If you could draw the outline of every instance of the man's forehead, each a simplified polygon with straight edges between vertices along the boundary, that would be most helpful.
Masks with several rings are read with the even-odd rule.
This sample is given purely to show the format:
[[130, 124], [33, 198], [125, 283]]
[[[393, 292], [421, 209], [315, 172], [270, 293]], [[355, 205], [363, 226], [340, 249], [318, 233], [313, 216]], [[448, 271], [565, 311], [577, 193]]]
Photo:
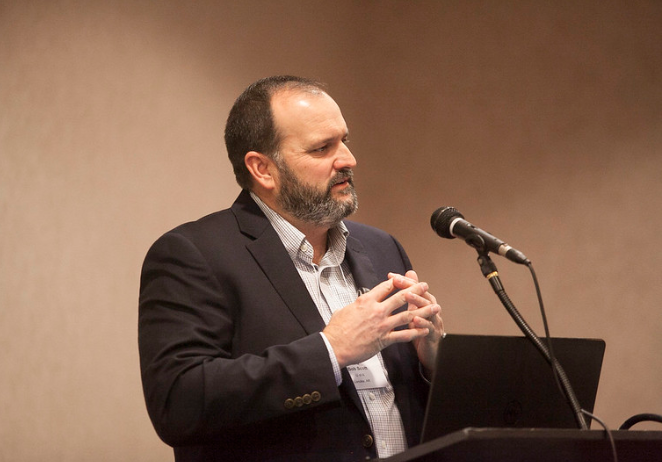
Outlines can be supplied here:
[[315, 102], [321, 99], [327, 99], [333, 101], [331, 97], [324, 91], [314, 88], [287, 88], [276, 91], [272, 96], [271, 101], [272, 110], [279, 112], [284, 109], [293, 109], [306, 110], [311, 108]]
[[287, 131], [303, 129], [304, 126], [320, 128], [325, 127], [339, 129], [338, 125], [342, 125], [342, 130], [347, 131], [340, 109], [333, 99], [326, 93], [317, 89], [309, 90], [295, 89], [289, 89], [280, 91], [273, 95], [271, 103], [274, 121], [278, 129]]

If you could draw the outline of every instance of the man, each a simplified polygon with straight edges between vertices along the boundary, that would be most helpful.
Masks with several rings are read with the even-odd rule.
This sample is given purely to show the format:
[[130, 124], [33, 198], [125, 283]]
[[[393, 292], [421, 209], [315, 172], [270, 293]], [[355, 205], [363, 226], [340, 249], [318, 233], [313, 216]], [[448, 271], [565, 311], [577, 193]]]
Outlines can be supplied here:
[[178, 227], [161, 237], [148, 252], [141, 277], [139, 335], [142, 378], [148, 411], [159, 437], [174, 447], [176, 461], [287, 461], [306, 460], [355, 461], [395, 454], [418, 442], [427, 393], [425, 374], [430, 375], [443, 326], [438, 303], [411, 269], [410, 261], [396, 240], [382, 231], [343, 219], [357, 209], [352, 170], [357, 163], [347, 146], [348, 130], [339, 108], [320, 83], [296, 77], [280, 76], [260, 80], [247, 88], [234, 104], [226, 124], [226, 146], [242, 192], [231, 208]]

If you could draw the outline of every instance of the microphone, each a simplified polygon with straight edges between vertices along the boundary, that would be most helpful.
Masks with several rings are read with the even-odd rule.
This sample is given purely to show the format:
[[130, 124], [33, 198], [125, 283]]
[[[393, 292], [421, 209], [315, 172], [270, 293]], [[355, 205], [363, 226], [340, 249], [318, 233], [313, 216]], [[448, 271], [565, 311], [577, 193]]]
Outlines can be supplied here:
[[431, 217], [431, 225], [433, 230], [441, 237], [451, 239], [458, 237], [464, 240], [469, 245], [479, 250], [484, 250], [501, 255], [518, 264], [530, 264], [529, 260], [524, 254], [487, 232], [481, 229], [476, 227], [469, 222], [465, 220], [463, 215], [459, 211], [452, 207], [441, 207], [434, 212]]

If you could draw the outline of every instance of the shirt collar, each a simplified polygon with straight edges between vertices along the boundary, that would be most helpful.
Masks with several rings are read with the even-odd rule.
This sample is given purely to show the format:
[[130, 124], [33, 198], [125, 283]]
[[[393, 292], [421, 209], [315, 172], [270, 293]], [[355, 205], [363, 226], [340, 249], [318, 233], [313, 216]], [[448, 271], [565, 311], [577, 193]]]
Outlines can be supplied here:
[[[260, 199], [256, 194], [251, 191], [250, 195], [265, 215], [277, 233], [292, 260], [300, 259], [312, 263], [313, 252], [312, 247], [303, 233], [294, 226]], [[346, 250], [347, 237], [350, 233], [342, 220], [338, 225], [330, 229], [328, 235], [328, 245], [327, 252], [322, 259], [320, 266], [338, 266], [343, 262]]]

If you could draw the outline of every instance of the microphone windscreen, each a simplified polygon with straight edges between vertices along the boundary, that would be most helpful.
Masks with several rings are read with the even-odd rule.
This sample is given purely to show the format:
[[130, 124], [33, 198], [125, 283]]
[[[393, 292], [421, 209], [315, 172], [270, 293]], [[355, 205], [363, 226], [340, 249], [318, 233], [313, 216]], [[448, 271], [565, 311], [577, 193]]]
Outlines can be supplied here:
[[450, 227], [452, 222], [457, 218], [461, 218], [464, 219], [464, 217], [458, 210], [453, 207], [441, 207], [434, 212], [431, 217], [431, 225], [433, 230], [441, 237], [449, 239], [456, 238], [451, 233]]

